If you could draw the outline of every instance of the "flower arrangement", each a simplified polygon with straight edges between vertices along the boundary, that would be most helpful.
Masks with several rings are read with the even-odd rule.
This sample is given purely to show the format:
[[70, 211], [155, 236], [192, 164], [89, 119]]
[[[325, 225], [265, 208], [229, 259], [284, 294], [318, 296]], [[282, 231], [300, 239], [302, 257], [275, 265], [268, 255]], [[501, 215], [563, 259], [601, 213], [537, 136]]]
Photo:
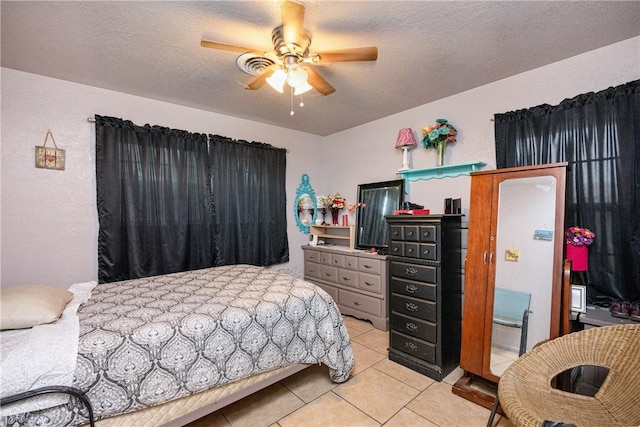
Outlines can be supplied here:
[[366, 204], [364, 203], [359, 202], [355, 204], [349, 204], [348, 206], [348, 210], [350, 213], [354, 213], [357, 209], [359, 207], [366, 207]]
[[307, 194], [304, 194], [299, 198], [298, 203], [298, 209], [301, 210], [310, 210], [314, 209], [314, 208], [311, 197]]
[[319, 209], [326, 209], [331, 208], [331, 205], [333, 201], [334, 196], [327, 194], [320, 194], [317, 199], [317, 204]]
[[578, 226], [573, 226], [568, 228], [565, 234], [566, 238], [566, 243], [575, 246], [581, 246], [588, 245], [592, 244], [595, 237], [595, 234], [590, 230], [586, 228], [576, 227]]
[[445, 119], [437, 119], [435, 125], [424, 127], [421, 132], [423, 136], [422, 143], [425, 148], [437, 148], [438, 143], [451, 143], [456, 141], [456, 137], [457, 132], [456, 128]]
[[333, 196], [332, 201], [330, 207], [333, 210], [338, 210], [343, 209], [346, 205], [346, 199], [342, 197], [339, 193], [337, 193]]

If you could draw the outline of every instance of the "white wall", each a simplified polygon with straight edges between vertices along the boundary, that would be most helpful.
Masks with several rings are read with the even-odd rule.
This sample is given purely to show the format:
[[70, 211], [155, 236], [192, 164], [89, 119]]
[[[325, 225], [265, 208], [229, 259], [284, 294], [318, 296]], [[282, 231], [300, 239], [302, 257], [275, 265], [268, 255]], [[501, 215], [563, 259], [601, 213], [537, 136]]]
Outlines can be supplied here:
[[[402, 152], [393, 148], [400, 128], [411, 127], [417, 138], [421, 138], [420, 131], [424, 126], [434, 124], [437, 118], [446, 118], [459, 130], [458, 141], [447, 147], [445, 162], [449, 164], [482, 161], [486, 163], [485, 169], [495, 169], [494, 124], [491, 120], [494, 114], [545, 104], [559, 104], [563, 99], [640, 79], [640, 36], [537, 69], [533, 70], [424, 105], [330, 136], [325, 145], [332, 158], [331, 181], [326, 184], [336, 191], [340, 191], [350, 203], [357, 198], [357, 184], [396, 179], [396, 171], [402, 166]], [[434, 213], [443, 213], [445, 197], [462, 198], [463, 213], [468, 214], [470, 177], [463, 177], [413, 182], [410, 186], [409, 200], [424, 205]], [[425, 150], [421, 145], [410, 152], [410, 167], [419, 169], [436, 166], [436, 154], [434, 149]], [[416, 70], [416, 80], [411, 84], [420, 84], [421, 79], [428, 80], [428, 76], [422, 76]]]
[[[2, 90], [2, 114], [1, 121], [2, 155], [1, 228], [2, 248], [0, 269], [2, 284], [39, 283], [67, 287], [72, 283], [97, 279], [97, 242], [98, 226], [95, 187], [95, 126], [86, 120], [95, 114], [120, 117], [141, 125], [146, 123], [197, 132], [212, 133], [239, 139], [259, 141], [288, 149], [286, 182], [288, 203], [292, 202], [302, 174], [308, 173], [314, 186], [324, 166], [307, 160], [320, 157], [320, 137], [308, 134], [143, 98], [2, 68], [1, 76]], [[34, 147], [41, 144], [50, 128], [59, 147], [66, 149], [66, 171], [61, 171], [34, 168]], [[290, 252], [290, 264], [277, 266], [302, 272], [302, 253], [300, 246], [309, 239], [296, 228], [292, 209], [287, 209]]]
[[[94, 130], [86, 118], [95, 114], [123, 117], [139, 124], [149, 123], [196, 132], [210, 132], [234, 138], [266, 142], [290, 150], [287, 159], [287, 194], [291, 203], [302, 173], [307, 172], [317, 193], [342, 193], [350, 204], [356, 200], [358, 184], [394, 179], [401, 164], [401, 151], [393, 149], [399, 128], [410, 127], [416, 131], [440, 118], [448, 119], [459, 128], [459, 140], [447, 149], [447, 163], [484, 161], [488, 168], [495, 168], [493, 114], [547, 103], [556, 104], [568, 97], [617, 85], [640, 78], [640, 37], [622, 42], [396, 114], [325, 138], [179, 106], [6, 69], [2, 69], [2, 106], [1, 133], [2, 141], [0, 263], [2, 284], [42, 283], [66, 286], [73, 282], [97, 279], [97, 215], [95, 205]], [[434, 213], [443, 213], [443, 198], [462, 197], [463, 213], [468, 213], [469, 177], [457, 177], [411, 183], [410, 200], [423, 204]], [[52, 130], [59, 147], [67, 149], [66, 172], [34, 169], [34, 145], [41, 145], [48, 129]], [[291, 262], [283, 268], [303, 271], [301, 246], [308, 239], [295, 228], [292, 209], [288, 209], [290, 254]], [[416, 148], [410, 153], [413, 169], [435, 166], [435, 151]], [[416, 84], [429, 77], [416, 73]]]

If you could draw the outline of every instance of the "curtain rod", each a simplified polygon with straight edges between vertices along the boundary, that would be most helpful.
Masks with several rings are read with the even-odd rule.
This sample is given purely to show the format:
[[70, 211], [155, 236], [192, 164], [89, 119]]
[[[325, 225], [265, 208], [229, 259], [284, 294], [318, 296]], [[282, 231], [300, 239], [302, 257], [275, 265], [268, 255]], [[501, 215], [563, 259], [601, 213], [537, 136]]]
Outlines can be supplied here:
[[[89, 117], [88, 116], [87, 121], [91, 123], [95, 123], [95, 117]], [[290, 151], [289, 149], [285, 149], [288, 154]], [[274, 148], [278, 149], [282, 149], [283, 148], [273, 147]]]

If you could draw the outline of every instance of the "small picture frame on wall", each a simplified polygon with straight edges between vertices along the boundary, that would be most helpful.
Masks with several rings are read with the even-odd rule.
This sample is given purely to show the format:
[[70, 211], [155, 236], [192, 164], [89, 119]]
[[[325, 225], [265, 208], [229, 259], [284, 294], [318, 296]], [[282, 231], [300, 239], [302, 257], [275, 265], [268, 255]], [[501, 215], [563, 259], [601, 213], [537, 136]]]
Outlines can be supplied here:
[[573, 312], [586, 313], [586, 286], [582, 285], [571, 285], [571, 311]]

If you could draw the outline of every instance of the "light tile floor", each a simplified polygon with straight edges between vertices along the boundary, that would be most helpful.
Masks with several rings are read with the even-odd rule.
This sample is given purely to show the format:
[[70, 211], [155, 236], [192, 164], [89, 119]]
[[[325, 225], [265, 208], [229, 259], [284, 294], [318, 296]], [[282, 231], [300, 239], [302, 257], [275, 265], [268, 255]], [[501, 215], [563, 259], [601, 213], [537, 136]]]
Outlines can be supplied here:
[[[297, 374], [192, 423], [187, 427], [350, 427], [385, 426], [390, 427], [485, 426], [491, 411], [451, 393], [452, 385], [463, 375], [461, 370], [455, 370], [441, 383], [389, 360], [387, 356], [388, 332], [377, 330], [368, 322], [344, 316], [355, 353], [356, 365], [349, 380], [341, 384], [331, 383], [326, 366], [312, 366]], [[506, 418], [497, 415], [494, 424], [501, 427], [513, 427]]]

